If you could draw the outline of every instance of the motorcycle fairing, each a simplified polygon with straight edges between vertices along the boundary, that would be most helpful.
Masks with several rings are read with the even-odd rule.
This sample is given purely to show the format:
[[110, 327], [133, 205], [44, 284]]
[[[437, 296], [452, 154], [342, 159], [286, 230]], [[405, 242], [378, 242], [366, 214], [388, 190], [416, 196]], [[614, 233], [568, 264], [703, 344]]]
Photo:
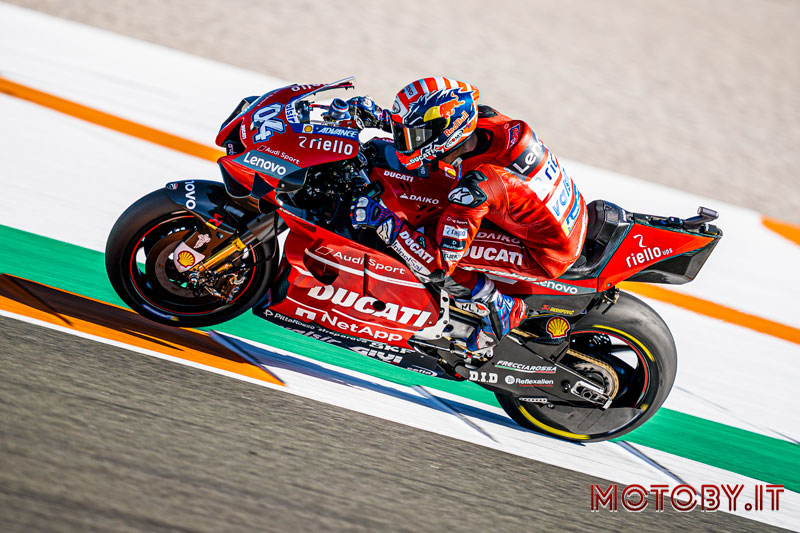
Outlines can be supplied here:
[[312, 322], [302, 321], [269, 308], [257, 313], [264, 319], [280, 327], [326, 343], [330, 345], [340, 347], [377, 360], [404, 368], [421, 374], [449, 379], [455, 379], [438, 364], [438, 358], [428, 356], [410, 348], [388, 344], [383, 342], [366, 340], [326, 328]]
[[[712, 226], [708, 229], [708, 233], [701, 233], [684, 229], [681, 220], [677, 219], [673, 227], [663, 223], [666, 219], [645, 215], [634, 215], [634, 223], [613, 253], [597, 279], [598, 290], [603, 290], [626, 280], [636, 281], [633, 277], [647, 268], [654, 273], [659, 272], [659, 265], [674, 276], [664, 275], [658, 278], [660, 283], [685, 283], [695, 276], [721, 237], [721, 232]], [[685, 268], [681, 271], [676, 269], [680, 264], [684, 264]], [[684, 259], [676, 259], [684, 255]]]
[[356, 157], [359, 149], [358, 129], [330, 125], [298, 110], [298, 106], [305, 102], [318, 112], [322, 107], [313, 102], [313, 97], [327, 97], [326, 90], [354, 87], [347, 79], [327, 86], [313, 85], [293, 85], [269, 92], [249, 104], [223, 127], [217, 137], [217, 144], [221, 146], [230, 141], [239, 148], [217, 160], [223, 172], [250, 192], [258, 182], [256, 174], [268, 185], [261, 196], [275, 203], [275, 192], [294, 190], [304, 183], [306, 168]]
[[407, 347], [406, 341], [419, 330], [435, 325], [440, 315], [439, 302], [402, 262], [378, 251], [359, 244], [289, 213], [283, 213], [283, 218], [290, 230], [285, 243], [282, 268], [290, 268], [288, 276], [289, 286], [286, 298], [269, 306], [272, 311], [306, 322], [312, 322], [327, 329], [354, 336], [363, 336], [369, 340]]

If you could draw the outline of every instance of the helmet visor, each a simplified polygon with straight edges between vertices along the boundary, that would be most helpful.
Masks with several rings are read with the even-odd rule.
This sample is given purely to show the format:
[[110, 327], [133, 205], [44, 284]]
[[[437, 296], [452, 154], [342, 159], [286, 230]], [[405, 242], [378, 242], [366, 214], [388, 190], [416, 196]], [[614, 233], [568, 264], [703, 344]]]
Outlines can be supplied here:
[[438, 118], [424, 123], [420, 126], [408, 126], [392, 121], [392, 129], [396, 150], [401, 153], [409, 153], [419, 149], [426, 145], [442, 133], [446, 124], [446, 119]]

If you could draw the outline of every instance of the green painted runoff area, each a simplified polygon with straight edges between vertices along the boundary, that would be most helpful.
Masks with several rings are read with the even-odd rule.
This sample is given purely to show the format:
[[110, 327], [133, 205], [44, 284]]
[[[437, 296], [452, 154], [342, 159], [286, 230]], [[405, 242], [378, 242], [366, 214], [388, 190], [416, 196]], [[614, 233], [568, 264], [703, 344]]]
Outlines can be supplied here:
[[[800, 492], [800, 445], [710, 421], [662, 407], [649, 421], [620, 440], [649, 447], [766, 482], [782, 484], [789, 490]], [[57, 288], [124, 307], [108, 281], [102, 253], [0, 225], [0, 272], [21, 277]], [[403, 385], [419, 385], [444, 391], [494, 406], [498, 405], [492, 393], [472, 383], [449, 381], [415, 373], [279, 328], [249, 313], [213, 328], [219, 331], [249, 339], [305, 356], [322, 362], [357, 371]]]

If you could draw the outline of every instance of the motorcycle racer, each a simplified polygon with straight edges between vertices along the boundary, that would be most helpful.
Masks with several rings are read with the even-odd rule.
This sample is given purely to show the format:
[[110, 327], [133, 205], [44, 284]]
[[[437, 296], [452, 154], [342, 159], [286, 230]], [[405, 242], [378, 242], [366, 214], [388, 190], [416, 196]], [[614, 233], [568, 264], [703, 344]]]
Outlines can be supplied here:
[[485, 304], [489, 312], [467, 341], [467, 348], [473, 352], [490, 348], [525, 318], [526, 308], [523, 300], [502, 294], [485, 274], [457, 268], [485, 219], [520, 239], [524, 256], [519, 268], [529, 279], [544, 280], [556, 278], [578, 259], [585, 238], [587, 217], [585, 201], [558, 160], [525, 122], [511, 119], [484, 105], [478, 105], [479, 91], [475, 86], [447, 78], [433, 77], [414, 81], [398, 92], [390, 113], [381, 110], [368, 98], [358, 98], [351, 101], [367, 124], [392, 131], [397, 159], [410, 171], [429, 164], [431, 172], [442, 172], [456, 180], [435, 229], [414, 228], [374, 198], [362, 196], [353, 199], [351, 217], [354, 227], [371, 227], [423, 279], [442, 283], [455, 296]]
[[[460, 91], [427, 100], [419, 131], [409, 131], [363, 97], [349, 104], [333, 95], [357, 94], [353, 77], [329, 83], [293, 84], [238, 102], [214, 140], [228, 154], [218, 158], [222, 180], [190, 179], [170, 182], [138, 199], [121, 214], [111, 230], [105, 248], [105, 268], [115, 293], [140, 316], [168, 327], [215, 326], [248, 311], [272, 325], [406, 370], [444, 379], [468, 380], [494, 394], [501, 408], [521, 426], [558, 438], [580, 443], [617, 438], [646, 422], [665, 401], [676, 376], [677, 352], [669, 327], [653, 309], [618, 286], [622, 282], [681, 284], [693, 281], [722, 237], [714, 211], [702, 206], [692, 218], [635, 214], [601, 198], [587, 205], [585, 238], [582, 200], [558, 161], [523, 124], [500, 116], [486, 106], [459, 107], [478, 94], [455, 82]], [[569, 254], [555, 237], [576, 238], [587, 241], [577, 263], [556, 280], [539, 280], [565, 267], [546, 260], [554, 249]], [[366, 125], [382, 118], [397, 138], [361, 139]], [[529, 306], [524, 321], [496, 346], [486, 342], [504, 334], [518, 319], [515, 296]], [[450, 136], [475, 119], [475, 128], [465, 142]], [[534, 192], [527, 200], [511, 187], [519, 181]], [[409, 171], [399, 159], [419, 158], [420, 167]], [[353, 231], [351, 219], [373, 227]], [[524, 219], [530, 212], [556, 221]], [[379, 229], [395, 249], [384, 243], [373, 228]], [[478, 207], [479, 227], [470, 215]]]

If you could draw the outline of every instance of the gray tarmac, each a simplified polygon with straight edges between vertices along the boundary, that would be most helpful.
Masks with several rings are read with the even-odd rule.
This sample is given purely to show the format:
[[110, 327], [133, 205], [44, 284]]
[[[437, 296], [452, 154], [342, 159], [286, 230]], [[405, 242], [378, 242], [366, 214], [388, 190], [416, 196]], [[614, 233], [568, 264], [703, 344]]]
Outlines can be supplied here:
[[603, 480], [158, 359], [6, 318], [0, 318], [0, 529], [5, 532], [58, 532], [383, 531], [769, 531], [775, 528], [724, 513], [589, 512], [591, 483], [609, 484]]

